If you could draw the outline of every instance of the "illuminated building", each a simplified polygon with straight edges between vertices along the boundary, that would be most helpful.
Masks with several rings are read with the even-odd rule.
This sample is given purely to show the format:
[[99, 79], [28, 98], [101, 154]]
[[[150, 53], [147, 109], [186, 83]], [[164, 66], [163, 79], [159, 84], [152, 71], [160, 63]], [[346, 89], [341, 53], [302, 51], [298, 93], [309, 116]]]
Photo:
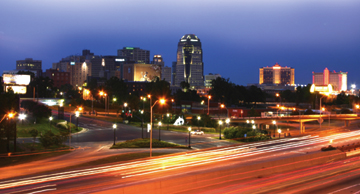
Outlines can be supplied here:
[[152, 63], [160, 66], [161, 68], [161, 74], [160, 79], [163, 80], [164, 80], [170, 83], [171, 85], [171, 67], [166, 67], [162, 57], [161, 55], [154, 55], [153, 60], [153, 62]]
[[331, 84], [333, 88], [333, 91], [339, 92], [340, 91], [347, 91], [347, 72], [334, 72], [336, 71], [330, 72], [326, 67], [323, 72], [321, 72], [317, 73], [313, 72], [313, 84], [317, 86], [326, 86], [329, 84]]
[[53, 86], [59, 88], [63, 85], [68, 84], [70, 84], [70, 72], [61, 72], [55, 69], [47, 69], [45, 73], [45, 76], [48, 77], [53, 80]]
[[180, 40], [178, 44], [177, 55], [176, 71], [175, 78], [175, 85], [180, 87], [180, 83], [184, 81], [188, 83], [191, 87], [195, 87], [204, 86], [203, 63], [203, 58], [201, 44], [200, 39], [196, 35], [192, 34], [185, 34]]
[[27, 58], [24, 60], [17, 60], [16, 63], [16, 70], [26, 71], [29, 70], [38, 72], [36, 74], [37, 76], [41, 76], [42, 70], [42, 61], [40, 60], [34, 60], [31, 58]]
[[[94, 77], [104, 78], [109, 79], [114, 76], [119, 77], [117, 78], [122, 79], [121, 69], [126, 60], [125, 58], [116, 56], [97, 56], [92, 59], [91, 58], [92, 67], [91, 76]], [[116, 72], [119, 71], [121, 72]]]
[[281, 67], [277, 62], [274, 66], [270, 67], [264, 67], [259, 69], [259, 84], [270, 84], [289, 85], [294, 85], [295, 79], [295, 77], [294, 68], [288, 67]]
[[117, 52], [118, 57], [126, 58], [125, 59], [127, 63], [136, 63], [149, 64], [150, 62], [150, 51], [148, 50], [144, 50], [137, 47], [123, 47], [123, 49], [119, 49]]
[[210, 73], [209, 75], [205, 75], [205, 87], [207, 88], [211, 88], [212, 84], [211, 85], [212, 80], [214, 80], [218, 78], [219, 76], [221, 79], [221, 75], [219, 74], [214, 74]]

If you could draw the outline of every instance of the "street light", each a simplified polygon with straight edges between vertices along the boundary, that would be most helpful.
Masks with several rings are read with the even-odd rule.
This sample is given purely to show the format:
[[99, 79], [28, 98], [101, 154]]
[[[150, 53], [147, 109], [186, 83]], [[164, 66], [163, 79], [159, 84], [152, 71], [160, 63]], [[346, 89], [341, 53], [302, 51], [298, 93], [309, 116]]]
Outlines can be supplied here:
[[280, 138], [281, 133], [281, 129], [278, 129], [279, 137]]
[[211, 97], [211, 95], [208, 95], [208, 116], [209, 114], [209, 104]]
[[53, 119], [53, 117], [51, 115], [49, 118], [49, 122], [50, 132], [51, 130], [51, 122]]
[[225, 108], [227, 112], [227, 117], [229, 117], [228, 110], [224, 104], [221, 104], [220, 106], [221, 108]]
[[189, 135], [189, 140], [188, 147], [191, 148], [191, 141], [190, 143], [191, 139], [191, 127], [188, 127]]
[[169, 118], [170, 114], [168, 112], [167, 114], [168, 121], [167, 124], [167, 130], [169, 130], [169, 121], [170, 123]]
[[199, 116], [197, 117], [198, 121], [198, 130], [201, 130], [199, 129], [201, 117]]
[[152, 135], [153, 129], [152, 131], [153, 125], [152, 120], [153, 108], [159, 100], [160, 104], [165, 104], [165, 99], [156, 100], [154, 104], [152, 105], [151, 106], [152, 98], [151, 100], [151, 95], [148, 95], [148, 98], [150, 98], [150, 114], [151, 112], [150, 119], [150, 131], [151, 129], [150, 134], [150, 157], [152, 157]]
[[76, 121], [76, 127], [78, 131], [78, 119], [80, 115], [80, 112], [78, 111], [76, 111], [75, 114], [77, 120]]
[[113, 124], [114, 137], [114, 141], [113, 145], [115, 145], [116, 141], [115, 143], [116, 136], [116, 132], [117, 124]]
[[272, 124], [275, 125], [274, 129], [274, 133], [273, 137], [275, 137], [275, 129], [277, 128], [276, 125], [276, 121], [274, 120], [273, 119]]
[[228, 117], [225, 121], [225, 122], [227, 125], [227, 127], [229, 127], [230, 119]]
[[22, 124], [23, 124], [23, 120], [26, 118], [26, 114], [21, 113], [20, 115], [19, 113], [19, 119], [20, 119]]
[[161, 122], [158, 122], [158, 126], [159, 134], [159, 141], [161, 141], [161, 136], [160, 138], [161, 130], [160, 128], [162, 124]]
[[127, 112], [126, 108], [128, 105], [125, 101], [124, 105], [125, 109], [124, 112], [125, 110], [125, 114], [127, 117]]
[[100, 96], [104, 96], [105, 102], [105, 113], [107, 109], [107, 101], [108, 97], [106, 93], [102, 91], [100, 91], [99, 94]]
[[280, 94], [278, 93], [276, 93], [276, 97], [279, 97], [280, 99], [280, 106], [282, 104], [282, 100]]
[[220, 119], [219, 121], [220, 130], [219, 133], [219, 138], [221, 141], [221, 126], [223, 123]]
[[252, 129], [256, 129], [256, 126], [254, 125], [253, 124]]

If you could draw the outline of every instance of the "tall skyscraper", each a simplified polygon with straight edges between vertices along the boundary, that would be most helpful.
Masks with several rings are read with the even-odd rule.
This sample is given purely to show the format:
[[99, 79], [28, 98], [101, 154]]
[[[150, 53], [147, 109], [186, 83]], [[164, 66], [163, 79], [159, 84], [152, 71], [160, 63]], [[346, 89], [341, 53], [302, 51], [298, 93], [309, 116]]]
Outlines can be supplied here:
[[137, 47], [124, 47], [123, 49], [119, 49], [117, 52], [118, 56], [121, 57], [125, 58], [127, 64], [128, 63], [134, 63], [149, 64], [150, 62], [150, 51], [148, 50], [144, 50]]
[[322, 85], [323, 86], [327, 86], [325, 85], [331, 84], [333, 88], [333, 91], [347, 91], [347, 72], [334, 72], [336, 71], [331, 72], [326, 67], [323, 72], [321, 72], [317, 73], [313, 72], [313, 84], [318, 86]]
[[294, 68], [288, 67], [281, 67], [277, 62], [274, 66], [270, 67], [264, 67], [259, 69], [259, 84], [273, 84], [286, 85], [291, 84], [289, 85], [294, 85], [295, 81], [295, 77]]
[[202, 52], [201, 44], [200, 40], [196, 35], [192, 34], [185, 34], [180, 40], [178, 44], [177, 55], [176, 71], [175, 80], [175, 86], [179, 86], [182, 81], [189, 83], [191, 87], [195, 87], [204, 86], [204, 82]]

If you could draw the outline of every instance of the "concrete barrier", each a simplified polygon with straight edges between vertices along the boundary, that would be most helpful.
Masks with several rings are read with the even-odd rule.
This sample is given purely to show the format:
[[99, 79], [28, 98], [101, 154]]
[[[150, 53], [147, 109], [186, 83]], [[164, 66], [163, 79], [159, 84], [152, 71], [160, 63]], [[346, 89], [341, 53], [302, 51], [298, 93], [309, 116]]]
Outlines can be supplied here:
[[205, 187], [220, 183], [225, 181], [238, 180], [267, 176], [272, 174], [286, 172], [322, 164], [346, 158], [346, 153], [336, 150], [332, 150], [334, 151], [319, 152], [288, 158], [280, 159], [272, 161], [258, 163], [246, 165], [235, 165], [230, 167], [218, 168], [205, 172], [194, 172], [176, 176], [173, 178], [161, 179], [146, 182], [142, 184], [130, 184], [126, 186], [110, 190], [104, 191], [103, 193], [109, 192], [112, 193], [122, 193], [126, 194], [135, 193], [163, 193], [186, 192], [187, 189], [191, 189]]

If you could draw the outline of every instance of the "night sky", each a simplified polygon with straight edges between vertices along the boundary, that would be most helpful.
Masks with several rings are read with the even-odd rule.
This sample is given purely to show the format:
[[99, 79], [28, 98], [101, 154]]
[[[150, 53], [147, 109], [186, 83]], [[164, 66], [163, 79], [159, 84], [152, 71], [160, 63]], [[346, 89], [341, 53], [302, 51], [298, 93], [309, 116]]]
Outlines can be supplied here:
[[204, 74], [217, 73], [237, 84], [258, 83], [260, 67], [271, 66], [277, 62], [282, 66], [287, 66], [295, 68], [295, 83], [300, 84], [312, 83], [312, 71], [321, 72], [326, 66], [330, 70], [348, 72], [348, 86], [353, 83], [360, 85], [360, 8], [360, 0], [224, 0], [218, 1], [208, 0], [75, 0], [0, 0], [0, 71], [16, 69], [16, 60], [31, 58], [43, 61], [43, 70], [50, 68], [53, 62], [58, 62], [61, 58], [75, 54], [81, 54], [83, 49], [89, 49], [97, 55], [117, 55], [117, 50], [126, 46], [139, 47], [150, 51], [150, 55], [161, 54], [165, 61], [165, 65], [170, 66], [172, 61], [176, 61], [177, 42], [184, 34], [196, 34], [202, 43], [204, 67]]

